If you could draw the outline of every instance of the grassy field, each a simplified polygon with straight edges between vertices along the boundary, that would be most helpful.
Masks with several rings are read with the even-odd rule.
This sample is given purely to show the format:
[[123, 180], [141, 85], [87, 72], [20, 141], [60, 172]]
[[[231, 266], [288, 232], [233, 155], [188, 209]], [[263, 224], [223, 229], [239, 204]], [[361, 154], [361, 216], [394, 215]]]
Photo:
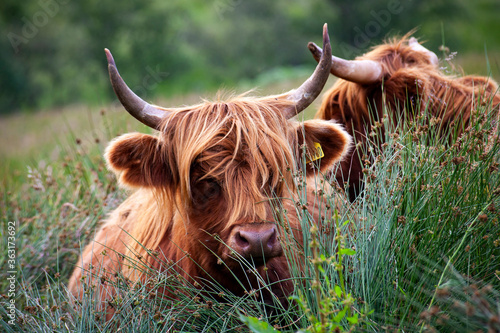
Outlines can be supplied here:
[[[381, 151], [373, 144], [374, 162], [366, 166], [368, 183], [364, 195], [349, 207], [344, 207], [337, 213], [325, 209], [324, 216], [329, 223], [323, 230], [314, 229], [307, 215], [302, 217], [306, 242], [304, 246], [304, 269], [291, 266], [296, 291], [293, 297], [295, 306], [285, 310], [278, 306], [272, 311], [253, 296], [265, 289], [249, 291], [247, 297], [237, 298], [216, 286], [202, 296], [196, 287], [161, 274], [152, 277], [158, 288], [166, 287], [179, 289], [179, 300], [155, 299], [140, 286], [117, 285], [121, 292], [114, 305], [120, 312], [115, 320], [108, 322], [96, 311], [96, 300], [88, 293], [79, 308], [72, 305], [66, 291], [66, 284], [82, 247], [90, 240], [99, 222], [126, 197], [126, 193], [118, 188], [115, 178], [106, 170], [102, 154], [107, 142], [118, 134], [133, 131], [150, 132], [115, 105], [93, 108], [80, 106], [29, 115], [16, 115], [0, 121], [2, 191], [0, 195], [1, 227], [0, 250], [2, 303], [0, 327], [6, 332], [65, 332], [208, 331], [295, 332], [299, 330], [314, 332], [347, 331], [424, 331], [455, 332], [500, 330], [500, 142], [491, 140], [491, 113], [498, 112], [485, 105], [477, 109], [474, 125], [467, 133], [450, 144], [436, 140], [433, 126], [424, 130], [422, 117], [403, 127], [392, 128], [385, 118], [387, 147]], [[261, 89], [258, 94], [279, 93], [297, 85], [303, 77], [297, 77], [284, 84], [273, 82]], [[156, 103], [171, 106], [195, 103], [200, 98], [188, 95]], [[15, 321], [10, 324], [11, 302], [15, 298]], [[14, 247], [16, 263], [11, 269], [9, 260]], [[317, 103], [307, 110], [306, 118], [312, 117]], [[286, 255], [296, 256], [296, 249], [289, 248]]]

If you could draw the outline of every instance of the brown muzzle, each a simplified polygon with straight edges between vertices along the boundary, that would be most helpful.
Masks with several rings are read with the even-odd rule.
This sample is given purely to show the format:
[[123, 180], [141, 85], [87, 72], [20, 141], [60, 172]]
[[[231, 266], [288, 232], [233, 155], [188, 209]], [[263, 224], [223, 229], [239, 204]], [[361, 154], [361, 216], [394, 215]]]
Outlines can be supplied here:
[[249, 223], [236, 226], [231, 232], [228, 243], [229, 247], [235, 252], [248, 261], [261, 264], [272, 258], [282, 255], [282, 248], [278, 237], [278, 233], [276, 225], [272, 223]]

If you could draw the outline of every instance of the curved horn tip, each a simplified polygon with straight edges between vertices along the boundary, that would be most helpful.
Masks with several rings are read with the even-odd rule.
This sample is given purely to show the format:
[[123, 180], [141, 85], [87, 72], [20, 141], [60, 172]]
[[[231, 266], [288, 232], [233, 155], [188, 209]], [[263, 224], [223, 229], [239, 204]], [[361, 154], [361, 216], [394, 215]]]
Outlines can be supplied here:
[[284, 115], [288, 119], [298, 114], [310, 105], [320, 93], [327, 81], [330, 73], [330, 69], [332, 65], [331, 46], [326, 23], [323, 27], [323, 46], [324, 50], [312, 75], [298, 88], [290, 92], [285, 95], [286, 98], [295, 102], [293, 106], [283, 110]]
[[308, 45], [308, 49], [312, 52], [316, 51], [319, 47], [313, 42], [309, 42]]
[[323, 48], [329, 47], [331, 48], [329, 35], [328, 32], [328, 27], [326, 22], [323, 27]]
[[111, 65], [116, 67], [116, 65], [113, 57], [110, 51], [108, 51], [110, 50], [106, 48], [104, 49], [108, 63], [108, 65]]
[[147, 103], [135, 94], [126, 84], [121, 77], [116, 66], [111, 52], [106, 47], [105, 51], [108, 63], [108, 70], [111, 84], [115, 93], [123, 107], [135, 118], [144, 124], [154, 129], [160, 130], [161, 121], [170, 111], [166, 109], [160, 109]]
[[438, 65], [439, 61], [439, 59], [435, 53], [429, 50], [419, 43], [417, 39], [413, 37], [411, 37], [408, 42], [409, 47], [416, 51], [423, 52], [428, 55], [430, 62], [435, 65]]
[[309, 42], [308, 44], [308, 48], [310, 52], [311, 52], [314, 59], [319, 62], [323, 52], [322, 49], [313, 42]]

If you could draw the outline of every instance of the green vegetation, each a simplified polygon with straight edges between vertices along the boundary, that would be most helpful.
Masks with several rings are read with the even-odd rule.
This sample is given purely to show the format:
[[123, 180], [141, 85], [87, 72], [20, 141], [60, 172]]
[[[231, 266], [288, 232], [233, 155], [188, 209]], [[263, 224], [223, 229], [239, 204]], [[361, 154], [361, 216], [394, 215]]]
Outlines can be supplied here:
[[[500, 172], [500, 142], [493, 140], [492, 117], [497, 111], [486, 105], [477, 107], [472, 127], [466, 134], [449, 143], [436, 139], [437, 122], [424, 123], [424, 111], [410, 124], [391, 127], [386, 117], [383, 121], [386, 131], [384, 150], [378, 149], [379, 125], [373, 128], [372, 162], [366, 161], [367, 186], [364, 195], [352, 205], [343, 204], [336, 211], [332, 196], [330, 206], [320, 207], [324, 223], [318, 228], [302, 209], [302, 201], [297, 202], [306, 241], [303, 247], [297, 245], [291, 235], [284, 235], [287, 255], [291, 258], [302, 258], [300, 264], [291, 264], [296, 291], [291, 298], [293, 305], [285, 311], [280, 304], [264, 305], [257, 296], [268, 287], [264, 283], [260, 290], [249, 290], [245, 297], [237, 297], [213, 284], [206, 293], [183, 280], [172, 270], [168, 274], [149, 271], [150, 279], [146, 285], [129, 285], [126, 279], [119, 277], [116, 286], [121, 292], [111, 303], [120, 312], [114, 321], [106, 322], [91, 291], [94, 287], [90, 283], [80, 309], [73, 306], [66, 291], [66, 283], [82, 248], [91, 238], [99, 222], [127, 196], [118, 188], [114, 177], [106, 170], [102, 156], [105, 142], [119, 133], [132, 130], [123, 117], [117, 121], [112, 111], [106, 111], [91, 121], [97, 125], [84, 136], [72, 137], [69, 142], [62, 140], [51, 159], [29, 165], [28, 172], [6, 181], [0, 196], [0, 209], [3, 213], [0, 262], [6, 268], [8, 257], [7, 231], [11, 220], [16, 222], [15, 233], [17, 265], [15, 326], [8, 324], [9, 298], [7, 294], [2, 300], [0, 325], [5, 332], [26, 331], [148, 331], [217, 332], [234, 331], [273, 332], [388, 331], [401, 330], [406, 332], [429, 331], [450, 332], [499, 330], [500, 285]], [[173, 288], [179, 297], [174, 300], [150, 296], [163, 288]], [[9, 274], [1, 271], [1, 290], [9, 290]], [[282, 221], [286, 227], [286, 214], [277, 207]], [[321, 189], [318, 183], [318, 195], [326, 195]], [[304, 180], [297, 174], [299, 185]], [[248, 274], [254, 274], [250, 264]]]
[[435, 51], [442, 43], [441, 32], [445, 32], [447, 46], [461, 56], [472, 54], [474, 61], [464, 63], [466, 71], [485, 74], [485, 44], [495, 78], [499, 75], [498, 61], [500, 33], [500, 25], [497, 14], [500, 10], [500, 3], [496, 0], [467, 1], [463, 0], [420, 1], [392, 0], [294, 0], [254, 1], [232, 0], [151, 1], [125, 0], [119, 3], [98, 1], [39, 0], [31, 1], [3, 0], [0, 4], [0, 87], [0, 115], [21, 110], [32, 111], [81, 102], [90, 105], [104, 105], [114, 98], [104, 69], [106, 65], [103, 50], [106, 46], [112, 51], [126, 81], [136, 83], [133, 87], [143, 98], [167, 97], [190, 92], [202, 93], [224, 86], [232, 86], [243, 79], [254, 79], [277, 67], [313, 66], [314, 62], [306, 47], [308, 41], [320, 41], [322, 23], [329, 23], [334, 53], [339, 56], [349, 58], [359, 55], [388, 36], [405, 33], [415, 28], [421, 29], [415, 35], [427, 41], [426, 46]]
[[[391, 125], [384, 117], [385, 135], [374, 127], [370, 152], [374, 158], [366, 163], [367, 184], [364, 195], [351, 205], [343, 204], [336, 211], [333, 196], [329, 205], [322, 208], [323, 226], [315, 227], [311, 218], [300, 209], [305, 243], [300, 247], [290, 235], [283, 235], [288, 245], [286, 252], [290, 259], [301, 258], [300, 266], [292, 259], [291, 269], [295, 288], [290, 309], [262, 303], [258, 297], [269, 285], [250, 291], [240, 298], [214, 284], [205, 292], [183, 280], [171, 269], [168, 274], [149, 271], [150, 284], [130, 286], [124, 277], [117, 277], [119, 296], [111, 302], [119, 312], [115, 320], [106, 322], [91, 291], [95, 287], [87, 283], [87, 293], [79, 307], [73, 306], [65, 286], [81, 251], [93, 236], [99, 224], [127, 195], [106, 168], [102, 155], [107, 142], [121, 133], [133, 131], [150, 132], [114, 104], [107, 77], [103, 47], [110, 47], [127, 82], [147, 100], [162, 98], [157, 104], [173, 106], [198, 102], [200, 93], [206, 98], [221, 86], [236, 87], [239, 93], [259, 85], [258, 94], [279, 93], [297, 86], [315, 65], [305, 46], [308, 40], [319, 40], [322, 24], [328, 21], [335, 54], [351, 59], [389, 35], [420, 27], [416, 35], [428, 41], [426, 46], [436, 51], [441, 44], [459, 52], [457, 59], [466, 72], [499, 75], [500, 31], [497, 15], [500, 5], [497, 0], [465, 1], [262, 1], [217, 0], [213, 2], [193, 1], [124, 1], [119, 4], [94, 1], [70, 2], [62, 0], [27, 2], [7, 0], [0, 2], [0, 29], [7, 38], [0, 39], [0, 113], [47, 108], [46, 112], [10, 114], [0, 120], [0, 181], [0, 267], [0, 330], [7, 332], [136, 332], [140, 331], [219, 332], [319, 332], [342, 331], [467, 332], [500, 330], [500, 140], [493, 138], [494, 115], [499, 112], [488, 105], [479, 105], [468, 133], [447, 143], [436, 139], [436, 123], [427, 123], [421, 114], [410, 124]], [[177, 300], [150, 296], [163, 288], [176, 289]], [[359, 32], [368, 29], [371, 21], [379, 24], [379, 31], [366, 42]], [[12, 240], [15, 244], [14, 284], [9, 270]], [[10, 325], [11, 300], [15, 300], [15, 323]], [[318, 101], [306, 111], [305, 118], [313, 117]], [[383, 135], [386, 143], [381, 151], [376, 140]], [[276, 208], [286, 227], [286, 213]], [[44, 24], [40, 13], [49, 17]], [[248, 274], [256, 274], [250, 264]], [[297, 174], [298, 184], [305, 181]], [[58, 109], [53, 106], [72, 104]]]

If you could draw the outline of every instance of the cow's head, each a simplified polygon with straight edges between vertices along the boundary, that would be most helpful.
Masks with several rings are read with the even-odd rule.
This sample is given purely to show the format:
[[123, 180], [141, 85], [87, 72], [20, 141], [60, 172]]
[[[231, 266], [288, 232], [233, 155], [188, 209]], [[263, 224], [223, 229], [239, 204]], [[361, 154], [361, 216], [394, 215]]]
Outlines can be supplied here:
[[[124, 135], [114, 140], [107, 149], [106, 156], [109, 168], [119, 175], [120, 182], [127, 187], [151, 189], [174, 223], [168, 227], [169, 238], [176, 246], [189, 253], [195, 262], [211, 274], [220, 257], [231, 268], [232, 249], [237, 255], [260, 264], [283, 254], [269, 198], [290, 197], [289, 189], [293, 187], [293, 173], [302, 167], [302, 153], [312, 155], [318, 142], [325, 155], [319, 160], [320, 170], [325, 170], [342, 157], [352, 139], [339, 125], [331, 121], [313, 120], [299, 124], [290, 119], [308, 106], [319, 94], [328, 78], [331, 65], [331, 52], [326, 26], [323, 35], [325, 52], [312, 76], [297, 89], [281, 95], [258, 98], [243, 96], [232, 97], [225, 101], [205, 102], [198, 105], [173, 109], [148, 104], [133, 93], [120, 77], [111, 54], [107, 51], [111, 81], [116, 94], [127, 111], [143, 123], [159, 131], [159, 136], [134, 133]], [[138, 247], [152, 249], [159, 245], [165, 235], [158, 234], [156, 240], [137, 240], [149, 242]], [[309, 166], [303, 172], [310, 173], [314, 170]]]
[[[325, 95], [324, 102], [318, 114], [318, 118], [327, 119], [338, 119], [345, 123], [351, 122], [355, 130], [359, 130], [371, 120], [379, 118], [382, 112], [384, 103], [391, 111], [399, 112], [409, 107], [415, 110], [426, 110], [427, 114], [443, 120], [442, 126], [447, 126], [450, 120], [460, 117], [466, 122], [475, 103], [491, 102], [495, 105], [500, 103], [497, 84], [490, 78], [477, 76], [455, 77], [444, 74], [439, 67], [439, 60], [435, 53], [425, 48], [409, 33], [402, 38], [392, 40], [375, 47], [369, 52], [353, 60], [346, 60], [332, 56], [331, 73], [340, 78]], [[310, 42], [308, 46], [316, 60], [323, 54], [321, 48]]]
[[[331, 73], [339, 78], [330, 90], [325, 93], [322, 104], [315, 117], [320, 119], [335, 120], [343, 124], [348, 132], [354, 136], [361, 149], [344, 159], [337, 174], [337, 180], [342, 185], [347, 183], [351, 200], [355, 199], [362, 189], [363, 167], [358, 157], [366, 154], [365, 143], [369, 140], [373, 125], [381, 119], [386, 109], [390, 119], [397, 123], [413, 117], [418, 114], [428, 123], [438, 123], [439, 132], [445, 140], [452, 140], [450, 133], [459, 136], [468, 125], [471, 113], [478, 105], [491, 103], [495, 106], [500, 105], [500, 96], [497, 85], [491, 78], [476, 76], [455, 77], [447, 75], [441, 71], [437, 55], [424, 47], [408, 34], [402, 38], [395, 39], [374, 47], [371, 51], [353, 60], [346, 60], [332, 56]], [[322, 55], [322, 49], [310, 42], [308, 46], [316, 60]], [[376, 139], [382, 141], [384, 136], [382, 132]]]

